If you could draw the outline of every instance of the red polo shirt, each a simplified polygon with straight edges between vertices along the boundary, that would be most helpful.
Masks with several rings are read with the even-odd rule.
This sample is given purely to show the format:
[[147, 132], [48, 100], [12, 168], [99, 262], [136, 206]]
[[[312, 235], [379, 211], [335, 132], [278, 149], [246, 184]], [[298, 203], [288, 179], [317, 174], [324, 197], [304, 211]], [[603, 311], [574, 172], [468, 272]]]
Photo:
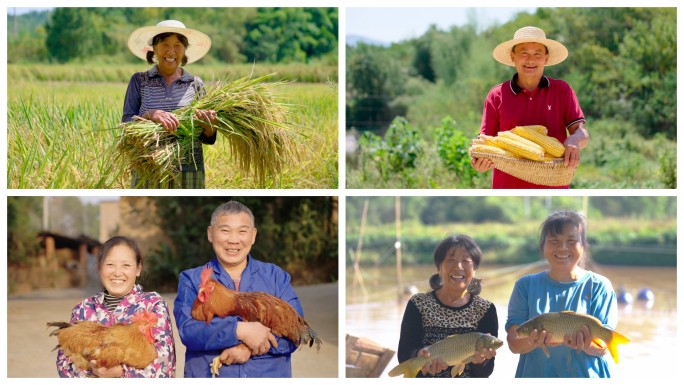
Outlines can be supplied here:
[[[570, 86], [564, 81], [543, 76], [538, 87], [532, 93], [516, 85], [517, 72], [512, 79], [498, 85], [491, 89], [485, 101], [480, 133], [492, 136], [496, 136], [498, 132], [510, 130], [516, 126], [529, 125], [544, 125], [548, 130], [548, 135], [554, 137], [563, 144], [568, 137], [567, 128], [578, 121], [584, 121], [584, 116], [574, 92]], [[550, 189], [555, 188], [566, 189], [570, 186], [561, 186], [555, 187], [538, 185], [524, 181], [494, 168], [492, 180], [492, 188], [521, 188]]]

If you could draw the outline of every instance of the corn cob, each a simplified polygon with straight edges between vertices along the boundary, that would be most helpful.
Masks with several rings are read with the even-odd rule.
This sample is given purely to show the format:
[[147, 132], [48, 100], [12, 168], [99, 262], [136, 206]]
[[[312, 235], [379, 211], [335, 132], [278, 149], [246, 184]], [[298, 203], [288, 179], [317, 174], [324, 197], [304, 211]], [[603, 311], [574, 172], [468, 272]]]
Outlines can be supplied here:
[[543, 135], [548, 135], [548, 132], [546, 127], [542, 125], [528, 125], [524, 126], [517, 126], [520, 127], [528, 128], [537, 132]]
[[496, 145], [524, 158], [539, 161], [543, 159], [545, 151], [541, 146], [517, 135], [509, 131], [504, 131], [499, 133], [496, 139]]
[[555, 157], [549, 154], [550, 153], [545, 153], [543, 159], [541, 160], [545, 162], [550, 161], [552, 161], [560, 159], [562, 159], [562, 157]]
[[562, 157], [565, 151], [565, 147], [556, 138], [543, 135], [528, 126], [521, 126], [511, 129], [512, 132], [537, 144], [543, 147], [546, 152], [555, 157]]
[[498, 155], [503, 157], [512, 158], [517, 158], [519, 157], [507, 150], [491, 145], [479, 144], [475, 144], [471, 146], [471, 151], [476, 152], [490, 154]]

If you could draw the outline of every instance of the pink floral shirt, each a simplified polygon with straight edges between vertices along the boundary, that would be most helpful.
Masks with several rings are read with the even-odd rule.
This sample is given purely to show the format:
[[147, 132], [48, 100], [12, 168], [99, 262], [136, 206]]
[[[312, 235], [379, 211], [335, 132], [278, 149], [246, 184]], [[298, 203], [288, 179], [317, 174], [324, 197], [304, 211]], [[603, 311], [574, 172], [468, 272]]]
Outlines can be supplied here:
[[[104, 304], [104, 292], [84, 300], [73, 309], [70, 322], [75, 323], [79, 321], [94, 321], [107, 326], [119, 323], [128, 323], [137, 311], [144, 309], [159, 315], [158, 326], [152, 329], [158, 356], [149, 366], [143, 369], [137, 369], [123, 364], [123, 377], [175, 377], [175, 369], [176, 365], [175, 348], [169, 310], [164, 300], [157, 292], [144, 292], [141, 286], [136, 284], [130, 293], [125, 296], [113, 312], [109, 312]], [[59, 377], [93, 377], [92, 372], [82, 370], [74, 365], [71, 359], [64, 354], [63, 350], [59, 348], [56, 363]]]

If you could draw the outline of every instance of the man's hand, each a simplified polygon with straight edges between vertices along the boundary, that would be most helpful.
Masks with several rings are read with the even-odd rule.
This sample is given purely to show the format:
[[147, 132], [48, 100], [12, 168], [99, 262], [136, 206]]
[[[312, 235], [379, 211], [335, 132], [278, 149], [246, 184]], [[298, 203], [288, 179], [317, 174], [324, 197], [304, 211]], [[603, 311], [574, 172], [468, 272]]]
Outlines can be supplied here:
[[564, 144], [565, 147], [564, 166], [574, 168], [578, 166], [580, 161], [580, 150], [584, 148], [588, 144], [589, 138], [589, 134], [585, 127], [583, 121], [579, 121], [569, 127], [568, 131], [570, 134]]
[[277, 348], [278, 344], [276, 338], [270, 331], [271, 329], [258, 322], [238, 322], [237, 331], [238, 339], [248, 346], [253, 355], [260, 355], [268, 352], [271, 346]]
[[494, 168], [494, 164], [490, 159], [484, 158], [471, 158], [470, 160], [473, 167], [476, 171], [481, 172], [485, 172], [490, 170]]
[[251, 356], [251, 350], [246, 344], [242, 343], [237, 345], [230, 348], [224, 350], [219, 357], [220, 361], [225, 365], [238, 364], [243, 364], [247, 362]]

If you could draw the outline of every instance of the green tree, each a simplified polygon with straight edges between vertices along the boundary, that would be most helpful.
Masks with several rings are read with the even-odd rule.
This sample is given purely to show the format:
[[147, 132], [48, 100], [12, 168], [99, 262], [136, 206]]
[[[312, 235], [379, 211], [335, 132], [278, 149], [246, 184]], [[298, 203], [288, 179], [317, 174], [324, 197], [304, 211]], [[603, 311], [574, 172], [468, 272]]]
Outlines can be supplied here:
[[41, 229], [42, 197], [25, 197], [7, 196], [7, 260], [8, 264], [20, 264], [26, 262], [29, 257], [34, 257], [38, 251], [38, 242], [36, 242], [36, 235]]
[[213, 211], [221, 204], [231, 199], [237, 200], [248, 206], [254, 214], [257, 230], [257, 240], [251, 251], [255, 258], [279, 265], [292, 275], [294, 281], [300, 283], [327, 282], [337, 279], [337, 224], [335, 218], [336, 203], [333, 197], [153, 197], [162, 227], [172, 241], [172, 245], [165, 245], [150, 253], [146, 280], [151, 284], [169, 290], [175, 290], [178, 278], [183, 270], [201, 265], [214, 257], [212, 245], [207, 241], [207, 231]]
[[246, 23], [247, 33], [244, 40], [243, 51], [249, 61], [264, 62], [307, 62], [337, 49], [337, 8], [309, 8], [287, 7], [285, 8], [259, 8], [257, 15]]

